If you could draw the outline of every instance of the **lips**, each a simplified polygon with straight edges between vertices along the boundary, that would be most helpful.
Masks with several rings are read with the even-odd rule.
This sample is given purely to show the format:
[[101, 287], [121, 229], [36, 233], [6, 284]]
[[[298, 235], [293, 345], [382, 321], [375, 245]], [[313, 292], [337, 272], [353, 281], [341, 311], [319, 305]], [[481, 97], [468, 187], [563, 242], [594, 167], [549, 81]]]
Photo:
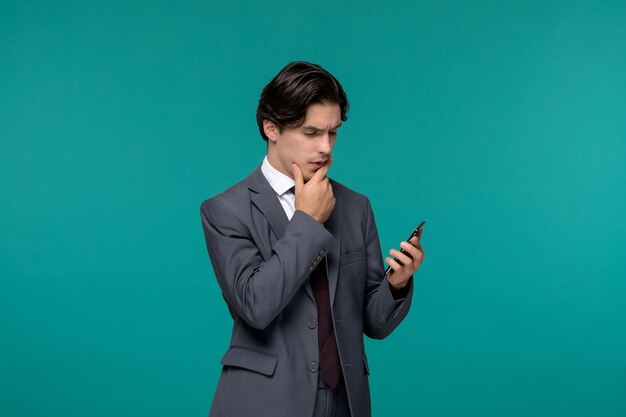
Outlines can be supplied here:
[[322, 167], [324, 165], [324, 161], [319, 161], [321, 162], [311, 162], [310, 164], [314, 166], [314, 167], [318, 169]]

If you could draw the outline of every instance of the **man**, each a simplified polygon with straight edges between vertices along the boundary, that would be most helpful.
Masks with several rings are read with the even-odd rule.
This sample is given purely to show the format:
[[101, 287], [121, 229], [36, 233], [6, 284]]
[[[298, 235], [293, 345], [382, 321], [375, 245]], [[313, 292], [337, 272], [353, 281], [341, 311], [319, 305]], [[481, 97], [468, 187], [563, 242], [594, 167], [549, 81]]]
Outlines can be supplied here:
[[220, 362], [223, 366], [209, 416], [299, 417], [324, 416], [366, 417], [371, 415], [368, 377], [369, 371], [362, 335], [377, 339], [386, 338], [403, 319], [409, 310], [413, 289], [412, 276], [422, 262], [423, 252], [418, 237], [401, 244], [410, 257], [393, 248], [386, 260], [393, 271], [385, 277], [379, 240], [370, 204], [367, 198], [328, 178], [327, 174], [333, 160], [331, 154], [340, 125], [347, 119], [348, 101], [340, 84], [332, 75], [317, 65], [295, 61], [283, 68], [262, 92], [257, 111], [257, 120], [262, 138], [267, 141], [267, 154], [261, 165], [245, 179], [222, 193], [201, 203], [201, 214], [208, 252], [224, 298], [234, 321], [230, 346]]

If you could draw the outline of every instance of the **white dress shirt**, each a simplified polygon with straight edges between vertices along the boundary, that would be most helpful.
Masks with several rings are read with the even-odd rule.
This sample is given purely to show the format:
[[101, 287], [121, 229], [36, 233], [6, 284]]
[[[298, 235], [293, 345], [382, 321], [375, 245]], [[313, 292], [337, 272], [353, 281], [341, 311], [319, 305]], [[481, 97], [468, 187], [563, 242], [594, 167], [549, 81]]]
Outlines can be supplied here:
[[291, 178], [271, 166], [266, 156], [264, 157], [261, 168], [263, 174], [276, 194], [289, 220], [291, 219], [295, 212], [295, 192], [292, 190], [295, 185], [295, 181]]

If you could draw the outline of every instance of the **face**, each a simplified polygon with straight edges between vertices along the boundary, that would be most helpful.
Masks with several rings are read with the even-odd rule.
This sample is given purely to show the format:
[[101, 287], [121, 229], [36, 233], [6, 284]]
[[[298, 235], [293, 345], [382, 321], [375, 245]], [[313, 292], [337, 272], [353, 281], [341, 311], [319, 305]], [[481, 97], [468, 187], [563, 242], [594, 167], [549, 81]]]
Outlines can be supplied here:
[[305, 182], [311, 179], [315, 172], [329, 159], [336, 140], [337, 131], [341, 124], [340, 105], [333, 103], [311, 104], [307, 110], [305, 120], [300, 127], [284, 127], [281, 133], [276, 125], [269, 121], [264, 120], [264, 129], [268, 139], [268, 160], [272, 166], [284, 174], [292, 178], [291, 163], [295, 163], [301, 168]]

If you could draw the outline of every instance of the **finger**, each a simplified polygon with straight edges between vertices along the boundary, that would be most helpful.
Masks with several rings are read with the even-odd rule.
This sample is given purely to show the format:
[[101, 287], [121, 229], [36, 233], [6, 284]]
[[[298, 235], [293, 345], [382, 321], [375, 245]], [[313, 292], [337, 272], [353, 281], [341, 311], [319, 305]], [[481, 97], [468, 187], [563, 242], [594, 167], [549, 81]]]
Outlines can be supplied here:
[[423, 261], [424, 257], [424, 253], [422, 248], [420, 244], [416, 247], [412, 245], [404, 245], [404, 241], [401, 245], [402, 246], [404, 250], [408, 252], [412, 258], [413, 262], [412, 260], [414, 266], [418, 266]]
[[321, 181], [326, 178], [326, 175], [332, 162], [332, 158], [329, 158], [316, 172], [312, 178], [313, 179], [317, 181]]
[[396, 258], [397, 258], [400, 263], [405, 266], [410, 266], [413, 262], [412, 258], [409, 256], [395, 249], [391, 249], [393, 250], [390, 250], [390, 254]]
[[296, 192], [299, 192], [302, 188], [304, 184], [303, 176], [301, 168], [295, 163], [291, 164], [292, 171], [294, 178], [296, 190]]
[[418, 234], [418, 238], [412, 238], [410, 241], [411, 245], [417, 248], [423, 255], [423, 250], [420, 239], [420, 237]]
[[[404, 249], [404, 251], [409, 253], [411, 257], [416, 258], [414, 257], [419, 256], [419, 253], [421, 249], [421, 246], [419, 242], [415, 243], [408, 244], [405, 242], [401, 242], [400, 246]], [[410, 240], [413, 241], [413, 239]]]
[[411, 255], [413, 259], [413, 269], [417, 269], [424, 261], [424, 252], [420, 249], [416, 249], [414, 254]]
[[329, 168], [333, 161], [333, 157], [330, 157], [324, 164], [322, 167], [318, 169], [312, 178], [316, 180], [316, 181], [320, 181], [327, 175]]
[[384, 259], [387, 263], [392, 269], [392, 270], [397, 272], [401, 270], [402, 268], [402, 266], [392, 258], [388, 257]]
[[328, 177], [325, 177], [320, 183], [324, 191], [329, 192], [332, 194], [332, 189], [333, 191], [332, 185]]
[[421, 243], [418, 243], [417, 248], [421, 253], [422, 258], [424, 255], [424, 251], [422, 246]]

